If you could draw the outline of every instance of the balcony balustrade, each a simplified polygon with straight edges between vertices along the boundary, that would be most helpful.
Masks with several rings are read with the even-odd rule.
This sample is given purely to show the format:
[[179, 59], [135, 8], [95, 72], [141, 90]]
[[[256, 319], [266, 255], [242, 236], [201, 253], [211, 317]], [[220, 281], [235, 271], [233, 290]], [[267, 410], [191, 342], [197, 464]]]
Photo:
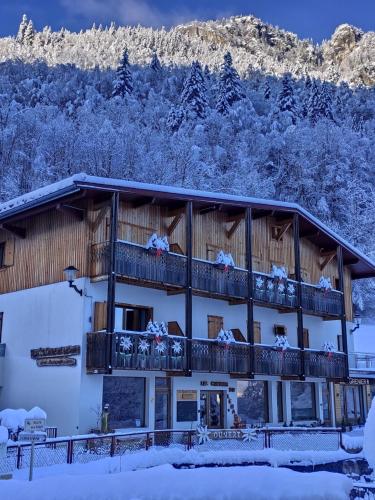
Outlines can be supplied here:
[[302, 306], [305, 311], [327, 315], [340, 316], [342, 312], [342, 293], [336, 290], [323, 291], [318, 287], [308, 284], [302, 283]]
[[349, 355], [349, 365], [351, 370], [356, 370], [360, 372], [375, 372], [375, 353], [353, 353]]
[[97, 332], [87, 334], [87, 370], [91, 373], [105, 373], [109, 363], [113, 370], [157, 370], [177, 372], [183, 373], [187, 368], [187, 343], [191, 342], [191, 367], [194, 372], [205, 372], [250, 375], [252, 358], [254, 362], [253, 370], [256, 375], [297, 376], [302, 375], [302, 359], [304, 359], [305, 371], [306, 376], [338, 379], [346, 377], [346, 356], [342, 353], [330, 353], [308, 350], [303, 351], [293, 348], [282, 350], [273, 346], [259, 345], [252, 346], [246, 343], [236, 342], [227, 344], [219, 341], [197, 338], [189, 340], [184, 337], [172, 336], [166, 336], [159, 338], [152, 334], [144, 332], [126, 332], [109, 335], [104, 332]]
[[[163, 252], [158, 254], [153, 250], [147, 250], [143, 246], [119, 240], [116, 244], [116, 256], [115, 271], [117, 275], [150, 283], [159, 283], [176, 287], [184, 287], [186, 283], [187, 260], [186, 256], [170, 252]], [[192, 259], [192, 285], [194, 290], [205, 292], [222, 297], [226, 297], [238, 299], [246, 299], [248, 295], [248, 287], [247, 270], [239, 268], [219, 266], [211, 262], [199, 259]], [[289, 279], [280, 281], [264, 273], [253, 272], [253, 297], [256, 303], [292, 310], [297, 307], [297, 298], [298, 282]], [[302, 307], [307, 312], [324, 316], [340, 316], [342, 311], [342, 293], [335, 290], [324, 292], [315, 286], [301, 282], [302, 302]], [[92, 276], [101, 276], [109, 273], [109, 243], [93, 244], [91, 255]]]

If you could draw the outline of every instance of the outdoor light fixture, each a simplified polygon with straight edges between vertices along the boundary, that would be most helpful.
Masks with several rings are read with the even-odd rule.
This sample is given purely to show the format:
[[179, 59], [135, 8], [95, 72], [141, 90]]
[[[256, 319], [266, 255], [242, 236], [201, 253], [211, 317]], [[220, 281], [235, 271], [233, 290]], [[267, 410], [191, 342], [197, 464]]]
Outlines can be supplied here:
[[64, 274], [66, 281], [68, 281], [69, 287], [73, 288], [81, 297], [83, 294], [83, 290], [78, 289], [74, 282], [77, 277], [78, 269], [73, 266], [68, 266], [68, 267], [64, 269]]
[[353, 322], [355, 326], [350, 331], [351, 334], [355, 331], [360, 328], [361, 322], [361, 318], [359, 314], [357, 313], [355, 313], [354, 316], [354, 322]]

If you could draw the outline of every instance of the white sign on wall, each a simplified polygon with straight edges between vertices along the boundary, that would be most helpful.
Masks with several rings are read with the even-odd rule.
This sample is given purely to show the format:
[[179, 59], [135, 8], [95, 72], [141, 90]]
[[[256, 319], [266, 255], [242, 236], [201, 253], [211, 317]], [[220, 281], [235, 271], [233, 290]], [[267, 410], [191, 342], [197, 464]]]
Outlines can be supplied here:
[[24, 431], [29, 433], [34, 432], [44, 432], [45, 430], [46, 424], [46, 420], [44, 419], [25, 419]]

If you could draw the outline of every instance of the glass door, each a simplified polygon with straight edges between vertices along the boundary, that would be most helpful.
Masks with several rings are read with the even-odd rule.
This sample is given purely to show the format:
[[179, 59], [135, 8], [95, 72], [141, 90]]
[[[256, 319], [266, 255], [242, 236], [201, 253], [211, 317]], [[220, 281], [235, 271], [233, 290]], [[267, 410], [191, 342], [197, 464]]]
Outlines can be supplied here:
[[200, 417], [201, 425], [207, 426], [209, 428], [224, 428], [224, 408], [223, 391], [201, 391], [200, 396]]
[[155, 377], [155, 420], [154, 424], [155, 426], [155, 430], [165, 430], [171, 428], [170, 421], [170, 378]]

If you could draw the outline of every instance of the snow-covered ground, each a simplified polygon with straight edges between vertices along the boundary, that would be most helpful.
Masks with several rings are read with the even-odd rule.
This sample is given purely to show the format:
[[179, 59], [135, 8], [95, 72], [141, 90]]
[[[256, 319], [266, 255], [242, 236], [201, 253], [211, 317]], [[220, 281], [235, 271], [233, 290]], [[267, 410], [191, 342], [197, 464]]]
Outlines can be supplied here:
[[308, 474], [298, 473], [290, 470], [256, 466], [249, 467], [183, 469], [179, 470], [170, 465], [164, 465], [148, 469], [107, 474], [90, 473], [92, 464], [87, 469], [87, 475], [63, 475], [47, 477], [30, 482], [15, 480], [0, 483], [0, 499], [5, 500], [157, 500], [247, 500], [251, 498], [258, 500], [324, 500], [348, 500], [353, 482], [344, 475], [322, 472]]

